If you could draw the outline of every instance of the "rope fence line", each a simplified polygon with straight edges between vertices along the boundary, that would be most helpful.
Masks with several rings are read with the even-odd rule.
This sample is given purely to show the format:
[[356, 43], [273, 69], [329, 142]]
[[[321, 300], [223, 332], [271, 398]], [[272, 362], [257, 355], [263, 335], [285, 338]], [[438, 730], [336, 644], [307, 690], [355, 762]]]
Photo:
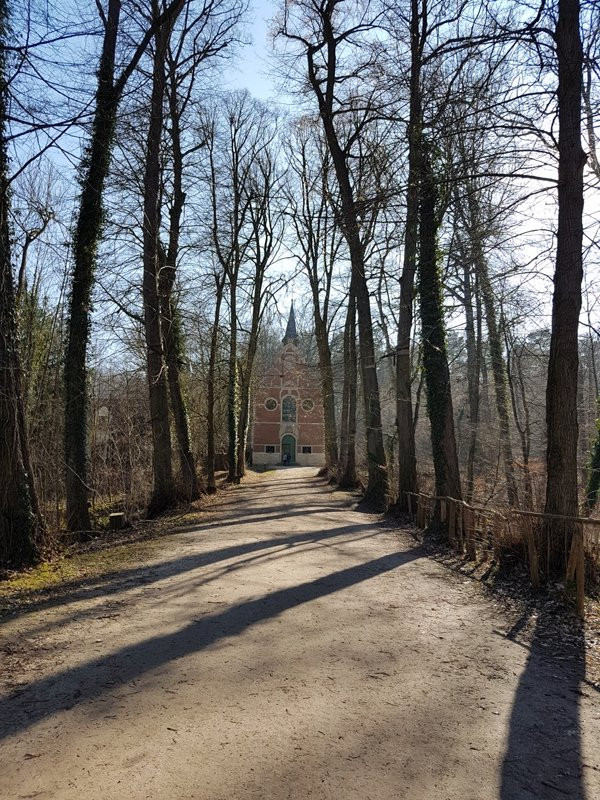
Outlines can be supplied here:
[[585, 580], [586, 562], [593, 567], [595, 575], [600, 571], [600, 520], [586, 517], [573, 517], [509, 508], [502, 511], [468, 504], [464, 501], [449, 497], [406, 492], [409, 515], [419, 529], [426, 529], [432, 521], [437, 511], [440, 522], [446, 525], [451, 546], [470, 560], [484, 560], [491, 557], [498, 559], [503, 551], [521, 546], [528, 566], [530, 581], [535, 590], [541, 585], [540, 575], [545, 566], [548, 572], [549, 546], [544, 541], [545, 534], [543, 522], [549, 519], [562, 520], [573, 525], [573, 542], [569, 556], [565, 581], [575, 580], [578, 614], [583, 618], [585, 611]]

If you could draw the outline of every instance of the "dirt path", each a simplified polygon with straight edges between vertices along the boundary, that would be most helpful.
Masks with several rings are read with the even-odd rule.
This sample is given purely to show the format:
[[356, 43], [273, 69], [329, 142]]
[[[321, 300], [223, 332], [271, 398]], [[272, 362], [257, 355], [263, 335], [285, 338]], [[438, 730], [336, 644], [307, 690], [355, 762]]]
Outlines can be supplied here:
[[66, 600], [45, 600], [3, 623], [4, 645], [28, 654], [19, 686], [9, 686], [0, 706], [0, 798], [204, 800], [337, 798], [431, 800], [600, 799], [600, 697], [584, 680], [583, 659], [553, 660], [535, 639], [526, 647], [507, 637], [507, 623], [499, 610], [461, 579], [427, 557], [406, 534], [385, 530], [370, 517], [350, 510], [346, 495], [332, 492], [306, 470], [288, 470], [228, 493], [209, 523], [164, 539], [149, 562], [79, 585]]

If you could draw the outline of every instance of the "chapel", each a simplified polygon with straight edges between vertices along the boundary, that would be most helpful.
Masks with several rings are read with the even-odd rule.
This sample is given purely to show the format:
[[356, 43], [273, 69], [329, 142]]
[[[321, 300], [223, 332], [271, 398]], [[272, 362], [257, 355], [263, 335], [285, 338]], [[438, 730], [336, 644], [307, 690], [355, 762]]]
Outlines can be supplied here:
[[255, 395], [252, 450], [253, 465], [321, 466], [325, 463], [323, 403], [318, 369], [303, 362], [298, 348], [294, 308], [292, 303], [285, 335], [280, 349], [272, 365], [259, 380]]

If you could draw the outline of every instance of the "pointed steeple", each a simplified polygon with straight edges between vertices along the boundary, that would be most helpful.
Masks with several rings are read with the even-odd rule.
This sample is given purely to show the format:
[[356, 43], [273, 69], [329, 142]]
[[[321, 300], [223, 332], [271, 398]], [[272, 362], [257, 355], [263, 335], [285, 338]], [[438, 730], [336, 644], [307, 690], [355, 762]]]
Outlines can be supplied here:
[[292, 300], [290, 311], [290, 313], [284, 338], [282, 340], [284, 345], [290, 343], [297, 344], [297, 336], [296, 325], [293, 300]]

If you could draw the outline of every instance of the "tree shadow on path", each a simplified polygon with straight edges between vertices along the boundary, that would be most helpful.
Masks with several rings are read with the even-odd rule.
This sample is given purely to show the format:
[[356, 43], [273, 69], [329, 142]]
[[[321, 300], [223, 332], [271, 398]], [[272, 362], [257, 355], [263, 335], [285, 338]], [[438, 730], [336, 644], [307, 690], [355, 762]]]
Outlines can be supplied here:
[[[85, 578], [64, 581], [47, 589], [18, 592], [19, 606], [0, 606], [0, 621], [9, 614], [12, 619], [40, 610], [69, 605], [76, 602], [110, 595], [156, 582], [166, 578], [245, 554], [277, 547], [319, 542], [329, 538], [334, 539], [373, 527], [373, 521], [337, 526], [333, 529], [291, 532], [283, 530], [260, 539], [245, 541], [157, 563], [111, 570]], [[307, 486], [316, 500], [312, 500], [310, 506], [299, 509], [296, 497], [292, 491], [292, 501], [288, 504], [277, 503], [277, 512], [273, 511], [273, 492], [269, 492], [269, 503], [262, 504], [244, 499], [245, 506], [240, 507], [240, 493], [257, 495], [257, 484], [235, 487], [231, 497], [227, 497], [211, 510], [218, 515], [218, 520], [198, 522], [188, 525], [174, 525], [168, 535], [194, 534], [200, 541], [205, 533], [217, 530], [223, 532], [225, 542], [229, 533], [239, 537], [237, 527], [259, 523], [271, 523], [279, 519], [286, 520], [292, 517], [306, 518], [312, 515], [338, 515], [341, 509], [336, 505], [321, 505], [320, 495], [329, 493], [329, 488], [316, 478], [287, 480], [285, 498], [290, 499], [290, 487]], [[261, 485], [258, 500], [262, 500], [265, 486]]]
[[156, 668], [205, 649], [224, 639], [236, 636], [250, 627], [276, 617], [286, 611], [357, 584], [402, 566], [425, 555], [420, 547], [409, 551], [400, 551], [288, 588], [277, 590], [258, 599], [239, 603], [219, 613], [196, 619], [178, 631], [130, 645], [110, 654], [29, 684], [26, 688], [12, 694], [2, 704], [1, 738], [23, 731], [40, 721], [55, 714], [99, 697], [112, 688], [116, 682], [125, 684]]
[[[547, 631], [557, 622], [541, 609], [536, 625], [526, 665], [521, 675], [512, 708], [506, 753], [502, 768], [500, 800], [587, 800], [583, 776], [581, 729], [579, 705], [585, 673], [585, 647], [583, 635], [578, 635], [572, 644], [549, 637]], [[515, 639], [521, 623], [517, 623], [508, 635], [508, 639]]]
[[[175, 576], [246, 555], [284, 547], [292, 548], [301, 545], [331, 542], [335, 544], [346, 541], [343, 537], [351, 537], [347, 541], [365, 538], [364, 531], [371, 529], [374, 525], [368, 524], [350, 524], [326, 530], [315, 530], [252, 540], [203, 551], [152, 564], [146, 564], [107, 572], [87, 578], [66, 581], [44, 593], [33, 591], [29, 594], [35, 599], [10, 613], [12, 618], [38, 611], [71, 604], [100, 597], [105, 597], [158, 582]], [[201, 536], [205, 526], [197, 525], [192, 529]], [[218, 526], [224, 530], [229, 527], [229, 522], [225, 520]], [[377, 528], [367, 536], [377, 536], [383, 529]], [[29, 597], [26, 592], [22, 598]]]

